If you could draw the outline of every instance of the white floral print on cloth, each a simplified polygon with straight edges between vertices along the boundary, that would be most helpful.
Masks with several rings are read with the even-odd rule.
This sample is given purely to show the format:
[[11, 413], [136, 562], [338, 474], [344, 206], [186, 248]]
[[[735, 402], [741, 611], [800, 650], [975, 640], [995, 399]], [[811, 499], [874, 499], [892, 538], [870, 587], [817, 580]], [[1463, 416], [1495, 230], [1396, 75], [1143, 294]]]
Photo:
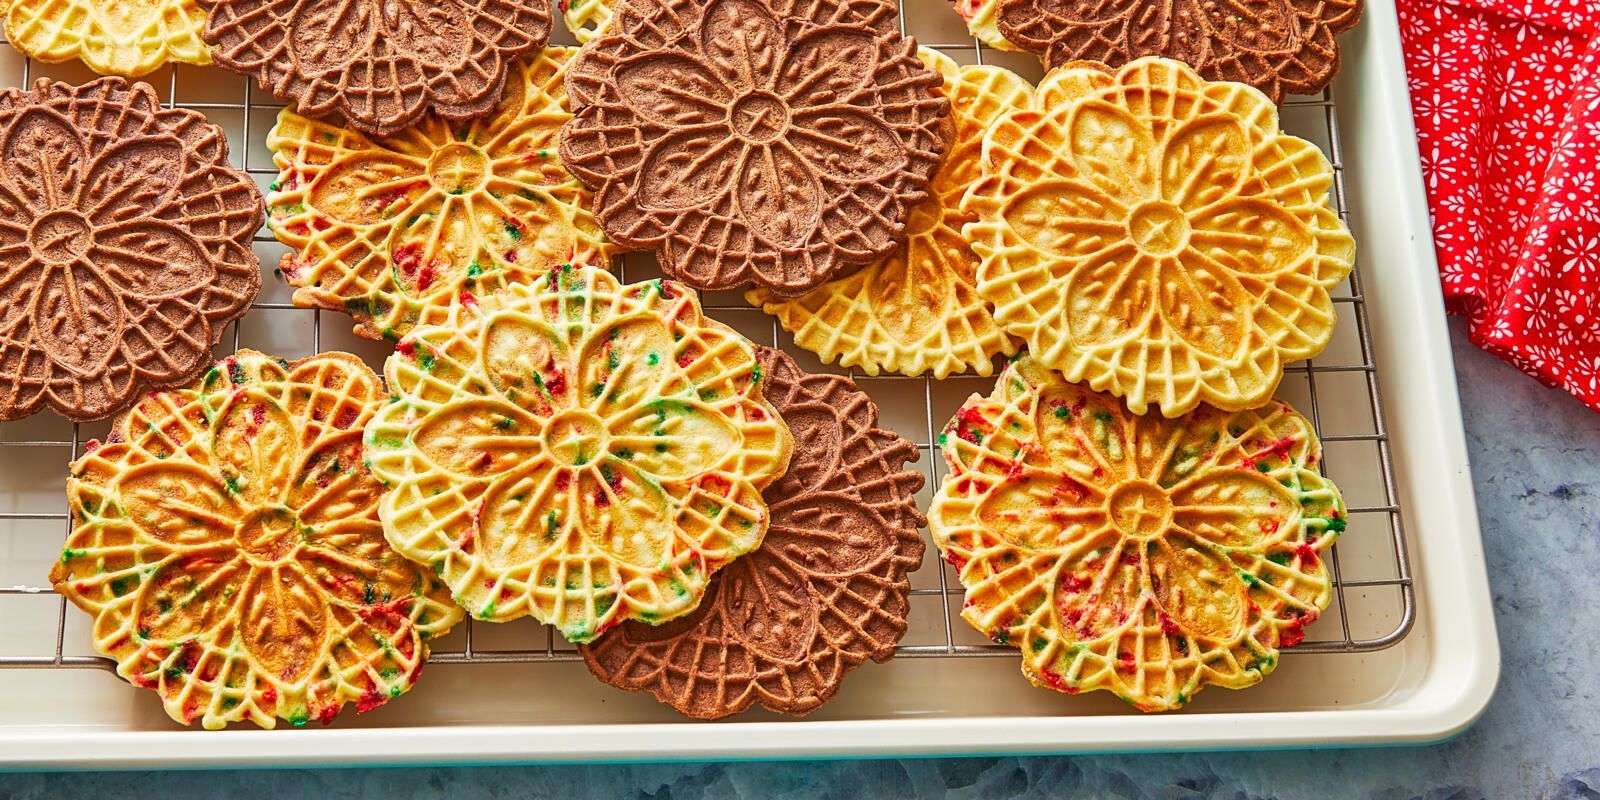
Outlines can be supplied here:
[[1559, 386], [1600, 411], [1600, 207], [1593, 203], [1600, 177], [1600, 7], [1587, 0], [1455, 0], [1451, 2], [1398, 1], [1397, 7], [1441, 279], [1448, 309], [1466, 316], [1472, 341], [1547, 384]]
[[1132, 415], [1117, 399], [1071, 383], [1025, 356], [1007, 367], [990, 397], [972, 396], [942, 432], [939, 442], [949, 469], [928, 513], [934, 540], [967, 589], [961, 617], [991, 639], [1020, 648], [1024, 675], [1036, 685], [1072, 694], [1108, 690], [1144, 711], [1180, 708], [1208, 684], [1244, 689], [1275, 669], [1280, 648], [1300, 643], [1305, 630], [1331, 602], [1331, 583], [1324, 555], [1347, 523], [1338, 489], [1316, 471], [1321, 447], [1308, 421], [1281, 402], [1255, 411], [1227, 412], [1203, 406], [1178, 419]]
[[1279, 386], [1285, 362], [1316, 356], [1330, 341], [1335, 315], [1330, 293], [1353, 269], [1354, 241], [1330, 203], [1333, 169], [1315, 145], [1281, 132], [1276, 108], [1262, 93], [1243, 84], [1205, 81], [1179, 61], [1138, 59], [1117, 71], [1087, 62], [1053, 71], [1039, 84], [1031, 108], [1000, 117], [985, 135], [982, 163], [985, 174], [968, 192], [961, 207], [978, 218], [963, 229], [979, 257], [978, 292], [993, 305], [1002, 328], [1024, 341], [1035, 358], [1073, 379], [1124, 398], [1135, 414], [1157, 405], [1165, 416], [1177, 416], [1203, 403], [1235, 411], [1262, 406]]
[[280, 174], [266, 197], [270, 224], [277, 239], [293, 249], [281, 259], [280, 271], [295, 290], [297, 305], [347, 311], [354, 317], [358, 335], [395, 340], [416, 325], [442, 323], [450, 305], [465, 297], [488, 295], [508, 283], [533, 281], [559, 264], [606, 264], [612, 252], [591, 212], [592, 195], [561, 166], [555, 147], [560, 127], [571, 117], [563, 82], [575, 48], [550, 47], [512, 69], [505, 94], [487, 117], [456, 124], [431, 114], [413, 127], [389, 137], [375, 137], [299, 115], [291, 106], [282, 110], [266, 141]]
[[75, 526], [50, 577], [57, 591], [94, 617], [94, 647], [118, 661], [118, 673], [137, 686], [156, 690], [172, 719], [213, 729], [243, 719], [271, 729], [279, 718], [297, 725], [330, 720], [349, 702], [367, 711], [410, 689], [421, 670], [430, 638], [441, 635], [463, 616], [441, 584], [386, 546], [376, 512], [381, 487], [362, 464], [362, 429], [384, 396], [377, 374], [352, 355], [330, 352], [291, 363], [243, 350], [215, 366], [192, 387], [149, 394], [118, 420], [105, 443], [94, 442], [73, 465], [67, 491]]
[[696, 296], [680, 284], [661, 280], [622, 286], [610, 273], [587, 267], [554, 269], [538, 283], [512, 285], [491, 298], [455, 306], [445, 326], [421, 326], [401, 340], [385, 371], [393, 398], [367, 428], [367, 452], [374, 472], [390, 486], [380, 507], [386, 534], [397, 550], [443, 577], [460, 603], [479, 619], [502, 622], [532, 614], [575, 643], [587, 642], [626, 619], [662, 623], [696, 608], [714, 571], [759, 545], [771, 520], [760, 490], [784, 475], [793, 445], [789, 431], [759, 390], [760, 374], [752, 344], [722, 324], [703, 317]]

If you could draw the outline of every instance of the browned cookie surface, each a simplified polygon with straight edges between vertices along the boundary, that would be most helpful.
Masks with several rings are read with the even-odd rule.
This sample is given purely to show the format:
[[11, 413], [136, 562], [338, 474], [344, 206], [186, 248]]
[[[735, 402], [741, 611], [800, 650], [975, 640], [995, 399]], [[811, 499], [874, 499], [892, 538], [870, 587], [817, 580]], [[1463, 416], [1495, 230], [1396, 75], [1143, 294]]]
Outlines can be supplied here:
[[926, 521], [913, 502], [924, 476], [904, 466], [918, 457], [914, 444], [878, 426], [878, 410], [869, 397], [843, 377], [807, 374], [780, 351], [758, 347], [766, 397], [779, 411], [795, 436], [795, 449], [788, 474], [763, 492], [773, 516], [762, 547], [723, 569], [699, 607], [690, 614], [657, 627], [631, 621], [581, 649], [590, 670], [603, 681], [622, 688], [647, 691], [690, 717], [714, 719], [742, 711], [758, 702], [769, 710], [796, 715], [810, 713], [834, 695], [845, 673], [868, 659], [886, 661], [904, 634], [909, 603], [907, 574], [919, 565], [925, 548], [917, 530]]
[[544, 46], [551, 28], [551, 12], [547, 0], [206, 0], [209, 15], [203, 35], [217, 64], [252, 77], [279, 98], [295, 103], [300, 113], [314, 117], [342, 116], [351, 127], [375, 135], [389, 135], [407, 126], [430, 110], [450, 119], [467, 119], [487, 113], [499, 101], [510, 59]]
[[263, 217], [261, 194], [248, 176], [229, 165], [223, 131], [194, 112], [162, 108], [150, 86], [109, 77], [76, 87], [42, 78], [31, 91], [0, 91], [0, 419], [19, 419], [48, 406], [70, 419], [84, 421], [110, 416], [145, 391], [189, 381], [211, 362], [210, 350], [226, 325], [244, 313], [260, 287], [260, 266], [249, 244]]
[[1353, 27], [1361, 16], [1361, 0], [1073, 0], [998, 0], [997, 26], [1008, 41], [1042, 56], [1049, 70], [1075, 60], [1093, 60], [1117, 67], [1144, 56], [1161, 56], [1186, 62], [1207, 79], [1242, 82], [1260, 89], [1277, 102], [1287, 93], [1314, 94], [1326, 88], [1340, 67], [1336, 35]]
[[559, 152], [568, 170], [597, 191], [597, 214], [608, 236], [625, 248], [655, 250], [666, 274], [702, 289], [715, 290], [753, 283], [789, 296], [887, 254], [904, 238], [908, 214], [925, 197], [944, 150], [948, 101], [935, 92], [942, 78], [918, 60], [914, 40], [900, 35], [890, 5], [862, 0], [622, 0], [605, 34], [586, 44], [566, 79], [576, 116], [564, 129]]

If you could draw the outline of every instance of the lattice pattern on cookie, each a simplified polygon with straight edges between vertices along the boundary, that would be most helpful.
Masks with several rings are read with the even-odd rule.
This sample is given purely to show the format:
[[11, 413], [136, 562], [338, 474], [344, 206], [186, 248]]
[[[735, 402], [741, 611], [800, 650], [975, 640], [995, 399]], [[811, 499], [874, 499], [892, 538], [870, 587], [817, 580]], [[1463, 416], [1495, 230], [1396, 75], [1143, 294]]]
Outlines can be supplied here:
[[885, 258], [791, 300], [761, 288], [747, 292], [747, 299], [778, 319], [795, 337], [796, 344], [818, 354], [823, 360], [877, 375], [880, 370], [915, 376], [930, 370], [937, 379], [968, 370], [991, 375], [994, 355], [1015, 353], [1021, 343], [1004, 333], [995, 322], [993, 308], [978, 296], [975, 283], [978, 259], [961, 232], [964, 225], [977, 218], [958, 209], [963, 194], [981, 176], [978, 159], [985, 130], [998, 116], [1028, 108], [1031, 87], [1017, 75], [996, 66], [960, 66], [935, 50], [920, 50], [923, 61], [945, 78], [941, 93], [951, 101], [949, 153], [930, 186], [931, 194], [911, 212], [907, 240]]
[[162, 108], [149, 85], [104, 77], [78, 87], [41, 78], [30, 92], [10, 88], [0, 93], [0, 274], [5, 275], [0, 301], [0, 419], [17, 419], [48, 406], [71, 419], [85, 421], [110, 416], [148, 389], [186, 382], [205, 369], [224, 327], [247, 311], [260, 286], [260, 266], [249, 241], [262, 222], [261, 195], [251, 178], [230, 165], [224, 132], [196, 112]]
[[135, 685], [156, 690], [172, 719], [213, 729], [244, 719], [271, 729], [280, 718], [301, 726], [309, 720], [330, 721], [347, 702], [364, 712], [410, 689], [427, 655], [427, 639], [445, 633], [462, 615], [442, 585], [386, 546], [376, 511], [381, 486], [362, 464], [361, 431], [384, 396], [378, 376], [352, 355], [330, 352], [291, 363], [243, 350], [215, 366], [192, 387], [152, 393], [118, 419], [106, 443], [95, 443], [73, 464], [68, 491], [75, 526], [50, 577], [57, 591], [94, 617], [94, 646], [118, 662], [118, 673]]
[[480, 116], [494, 107], [505, 85], [509, 65], [518, 58], [545, 45], [553, 22], [548, 0], [454, 0], [442, 3], [429, 0], [205, 0], [208, 16], [203, 34], [219, 66], [254, 78], [265, 89], [314, 118], [341, 119], [352, 128], [377, 136], [400, 132], [430, 111], [455, 121]]
[[985, 135], [982, 164], [986, 175], [965, 196], [961, 207], [978, 218], [963, 229], [979, 256], [978, 293], [994, 304], [1001, 327], [1025, 341], [1035, 358], [1075, 380], [1123, 397], [1137, 414], [1156, 404], [1166, 416], [1178, 416], [1204, 402], [1233, 411], [1264, 405], [1280, 383], [1284, 362], [1316, 356], [1331, 338], [1335, 312], [1328, 291], [1350, 274], [1355, 243], [1328, 199], [1334, 171], [1315, 145], [1280, 132], [1276, 108], [1261, 92], [1237, 83], [1207, 83], [1182, 63], [1145, 58], [1114, 72], [1089, 63], [1054, 71], [1040, 84], [1031, 109], [1001, 117]]
[[4, 6], [4, 25], [7, 41], [29, 57], [49, 63], [78, 59], [98, 74], [139, 77], [169, 62], [205, 65], [211, 61], [209, 48], [199, 36], [206, 16], [196, 0], [121, 0], [112, 3], [101, 0], [9, 0]]
[[925, 197], [945, 147], [942, 124], [949, 103], [935, 93], [940, 77], [916, 60], [914, 41], [899, 35], [891, 6], [876, 0], [622, 0], [606, 33], [586, 44], [568, 76], [576, 115], [561, 136], [562, 160], [574, 174], [597, 191], [597, 214], [611, 239], [632, 250], [654, 250], [666, 274], [702, 289], [730, 289], [750, 282], [789, 295], [801, 293], [852, 267], [883, 257], [902, 240], [911, 210]]
[[367, 451], [375, 472], [391, 486], [381, 506], [387, 536], [398, 550], [444, 577], [459, 603], [480, 619], [505, 622], [528, 614], [553, 625], [570, 641], [585, 642], [626, 619], [659, 623], [687, 613], [698, 605], [713, 572], [759, 545], [770, 521], [760, 490], [784, 474], [793, 444], [788, 430], [759, 390], [760, 373], [750, 343], [722, 324], [703, 317], [696, 296], [678, 283], [658, 281], [622, 286], [609, 273], [588, 267], [555, 269], [537, 284], [512, 284], [493, 297], [456, 306], [444, 326], [421, 326], [401, 340], [385, 371], [394, 398], [367, 429]]
[[419, 324], [442, 324], [450, 306], [464, 296], [485, 296], [508, 284], [534, 281], [559, 264], [606, 264], [612, 252], [591, 212], [592, 195], [562, 167], [555, 149], [558, 131], [570, 117], [563, 81], [575, 48], [551, 47], [513, 69], [506, 93], [490, 116], [456, 124], [430, 114], [414, 127], [390, 137], [370, 137], [284, 109], [266, 140], [280, 174], [266, 201], [273, 234], [295, 252], [284, 255], [279, 270], [296, 289], [295, 304], [347, 311], [355, 318], [358, 335], [395, 339]]
[[1178, 419], [1133, 416], [1117, 399], [1066, 381], [1026, 356], [1007, 367], [991, 396], [970, 398], [939, 437], [949, 470], [929, 513], [934, 540], [967, 589], [962, 616], [983, 634], [1021, 649], [1024, 674], [1037, 685], [1069, 693], [1105, 689], [1146, 711], [1178, 708], [1208, 684], [1238, 689], [1257, 683], [1276, 666], [1279, 648], [1297, 644], [1332, 599], [1325, 554], [1347, 521], [1337, 488], [1316, 471], [1321, 447], [1308, 421], [1281, 402], [1257, 411], [1225, 412], [1203, 406]]
[[1315, 94], [1325, 89], [1338, 71], [1340, 59], [1336, 35], [1356, 26], [1362, 12], [1363, 0], [1258, 0], [1224, 3], [1195, 0], [987, 0], [998, 7], [994, 17], [1000, 35], [1017, 46], [1040, 55], [1049, 69], [1081, 59], [1120, 67], [1142, 57], [1161, 56], [1188, 63], [1207, 79], [1246, 83], [1261, 90], [1277, 103], [1286, 93]]
[[586, 43], [605, 31], [614, 13], [615, 0], [556, 0], [557, 6], [562, 13], [568, 29], [580, 44]]
[[694, 612], [658, 628], [629, 622], [581, 650], [591, 671], [603, 681], [625, 689], [648, 691], [688, 716], [713, 719], [740, 712], [757, 703], [773, 711], [803, 716], [834, 696], [845, 673], [869, 659], [887, 661], [905, 632], [909, 601], [908, 573], [920, 564], [924, 547], [916, 528], [925, 524], [913, 497], [925, 479], [904, 466], [919, 456], [913, 443], [878, 427], [878, 410], [869, 397], [843, 377], [806, 374], [788, 356], [768, 348], [757, 348], [763, 371], [763, 392], [793, 431], [798, 447], [786, 475], [763, 492], [771, 511], [771, 527], [761, 547], [717, 574], [706, 597]]

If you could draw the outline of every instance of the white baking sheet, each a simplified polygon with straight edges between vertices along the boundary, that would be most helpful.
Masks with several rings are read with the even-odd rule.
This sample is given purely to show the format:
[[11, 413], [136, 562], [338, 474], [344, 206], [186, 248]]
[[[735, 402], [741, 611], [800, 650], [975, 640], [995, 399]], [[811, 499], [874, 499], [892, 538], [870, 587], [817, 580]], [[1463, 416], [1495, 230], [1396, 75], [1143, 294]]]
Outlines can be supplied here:
[[[1451, 736], [1482, 712], [1498, 676], [1499, 658], [1394, 19], [1390, 0], [1370, 0], [1365, 21], [1343, 37], [1344, 69], [1334, 89], [1337, 144], [1321, 103], [1311, 101], [1285, 108], [1286, 128], [1340, 154], [1349, 219], [1360, 246], [1361, 286], [1385, 408], [1382, 423], [1372, 414], [1364, 370], [1365, 358], [1348, 300], [1334, 342], [1313, 374], [1291, 373], [1280, 395], [1309, 413], [1314, 398], [1331, 472], [1358, 513], [1338, 546], [1345, 601], [1309, 631], [1311, 641], [1363, 648], [1386, 638], [1399, 643], [1370, 653], [1288, 654], [1264, 684], [1240, 693], [1212, 688], [1181, 712], [1144, 716], [1102, 692], [1073, 698], [1032, 687], [1020, 676], [1015, 656], [904, 658], [852, 672], [834, 702], [799, 722], [756, 711], [719, 723], [688, 723], [649, 697], [604, 687], [574, 662], [437, 664], [406, 698], [359, 718], [347, 712], [331, 728], [207, 731], [179, 729], [153, 698], [99, 669], [28, 668], [0, 673], [0, 764], [14, 768], [285, 765], [699, 759], [1194, 749], [1430, 741]], [[47, 414], [0, 429], [0, 536], [0, 587], [40, 587], [64, 536], [62, 488], [72, 442], [100, 434], [105, 426], [73, 426]], [[200, 109], [228, 129], [236, 161], [271, 182], [263, 140], [276, 112], [271, 98], [221, 70], [183, 67], [149, 76], [163, 98]], [[378, 366], [385, 347], [354, 338], [341, 315], [290, 308], [288, 287], [269, 275], [257, 309], [225, 337], [219, 353], [244, 345], [292, 358], [322, 349], [350, 349]], [[0, 595], [0, 656], [76, 656], [90, 655], [85, 616], [43, 593]], [[884, 408], [885, 422], [925, 447], [921, 468], [937, 479], [929, 438], [967, 395], [988, 390], [992, 378], [956, 378], [942, 382], [883, 378], [860, 380]], [[937, 589], [959, 586], [929, 546], [906, 643], [922, 649], [981, 644]], [[966, 64], [980, 58], [1038, 77], [1038, 63], [1029, 56], [976, 50], [944, 0], [906, 0], [907, 31]], [[526, 622], [473, 628], [471, 660], [546, 658], [550, 640], [542, 627]], [[81, 66], [30, 64], [0, 44], [0, 84], [18, 86], [27, 78], [91, 79]], [[730, 293], [707, 297], [718, 316], [761, 342], [775, 341], [772, 322]], [[1404, 571], [1389, 536], [1395, 501], [1405, 524], [1415, 620], [1407, 629]], [[467, 659], [464, 631], [441, 641], [435, 650]], [[630, 281], [653, 276], [648, 260], [630, 256], [624, 268]], [[1385, 484], [1379, 440], [1387, 433], [1396, 495]], [[257, 247], [269, 272], [282, 248], [265, 241]], [[815, 369], [823, 368], [781, 336], [776, 340]], [[66, 442], [60, 445], [6, 446], [6, 442]]]

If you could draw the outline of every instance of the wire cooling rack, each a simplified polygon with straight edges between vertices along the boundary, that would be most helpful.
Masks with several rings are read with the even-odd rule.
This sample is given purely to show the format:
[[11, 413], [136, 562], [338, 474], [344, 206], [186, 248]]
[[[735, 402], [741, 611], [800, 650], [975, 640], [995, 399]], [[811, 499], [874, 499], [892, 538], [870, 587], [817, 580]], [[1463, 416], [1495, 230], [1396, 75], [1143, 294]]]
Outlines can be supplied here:
[[[1366, 653], [1394, 646], [1409, 633], [1417, 613], [1411, 572], [1359, 265], [1333, 298], [1341, 321], [1328, 351], [1310, 362], [1289, 365], [1279, 396], [1309, 415], [1325, 446], [1320, 468], [1343, 488], [1349, 511], [1348, 527], [1330, 556], [1334, 601], [1304, 642], [1284, 653]], [[0, 638], [0, 668], [113, 669], [115, 662], [90, 652], [86, 621], [47, 585], [44, 578], [70, 527], [64, 496], [66, 464], [80, 455], [84, 441], [103, 435], [109, 424], [69, 424], [47, 413], [0, 428], [0, 629], [20, 631]], [[705, 294], [705, 310], [757, 341], [785, 349], [808, 369], [849, 375], [879, 402], [886, 424], [917, 444], [927, 485], [918, 497], [924, 509], [945, 472], [935, 435], [968, 394], [989, 392], [994, 378], [870, 376], [823, 365], [795, 345], [774, 320], [747, 305], [737, 292]], [[167, 67], [145, 78], [168, 105], [199, 110], [227, 130], [234, 162], [264, 187], [277, 177], [262, 143], [280, 104], [246, 79], [213, 68]], [[294, 307], [282, 278], [269, 274], [252, 312], [224, 332], [217, 354], [252, 347], [290, 358], [330, 349], [354, 350], [380, 371], [385, 346], [353, 338], [344, 316]], [[912, 576], [911, 628], [896, 654], [903, 658], [1015, 657], [1015, 648], [989, 643], [959, 619], [963, 588], [930, 542], [923, 566]], [[454, 664], [573, 661], [579, 654], [551, 629], [527, 619], [496, 626], [470, 618], [432, 646], [432, 662]], [[906, 14], [902, 0], [901, 28], [961, 63], [998, 64], [1037, 80], [1041, 68], [1032, 56], [998, 51], [966, 37], [962, 22], [939, 0], [917, 3], [941, 12]], [[1321, 145], [1334, 164], [1334, 202], [1348, 223], [1337, 105], [1330, 91], [1319, 98], [1290, 98], [1281, 107], [1286, 130]], [[47, 65], [25, 58], [5, 43], [0, 49], [0, 85], [27, 87], [40, 76], [80, 83], [95, 77], [77, 64]], [[660, 273], [648, 254], [620, 256], [612, 267], [626, 282], [654, 278]], [[269, 273], [284, 250], [264, 227], [255, 237], [255, 249]]]

